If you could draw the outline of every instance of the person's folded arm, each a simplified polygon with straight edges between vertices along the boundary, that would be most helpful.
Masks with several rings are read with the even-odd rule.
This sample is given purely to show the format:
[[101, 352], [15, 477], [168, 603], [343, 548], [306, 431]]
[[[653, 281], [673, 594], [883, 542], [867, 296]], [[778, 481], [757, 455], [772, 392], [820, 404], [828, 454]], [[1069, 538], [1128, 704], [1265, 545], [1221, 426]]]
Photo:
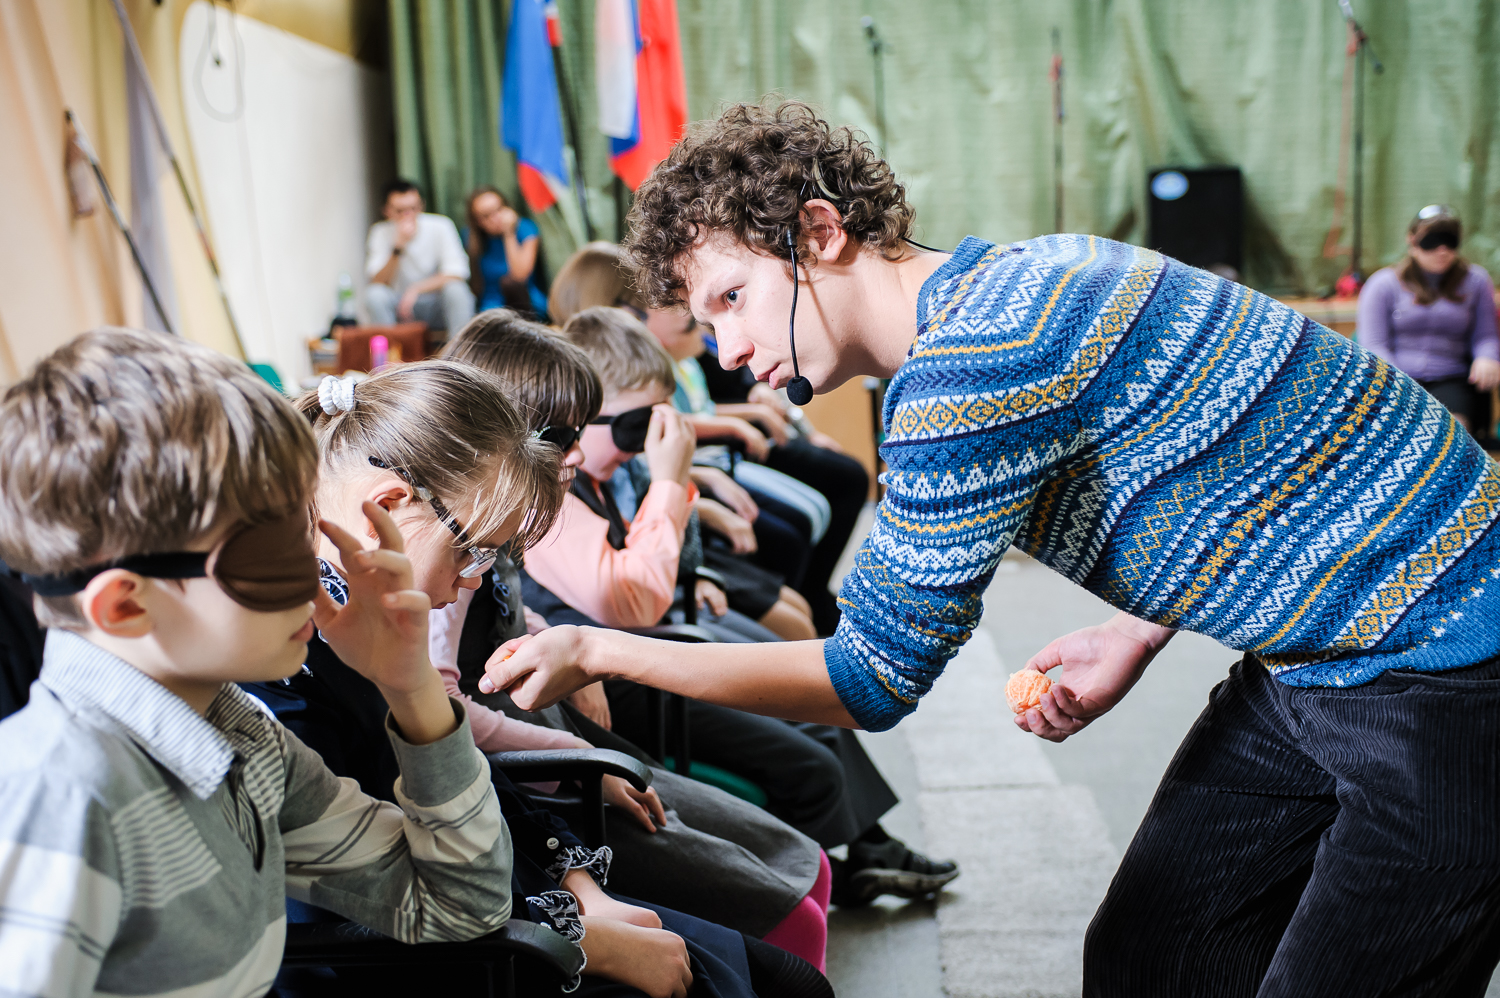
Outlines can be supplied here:
[[511, 914], [511, 842], [491, 783], [488, 763], [474, 744], [472, 733], [459, 703], [450, 700], [458, 725], [450, 735], [421, 746], [403, 740], [388, 716], [386, 728], [402, 772], [394, 787], [397, 805], [367, 796], [352, 779], [334, 777], [320, 757], [284, 728], [285, 800], [280, 815], [287, 871], [287, 896], [329, 909], [403, 942], [468, 940], [498, 929]]

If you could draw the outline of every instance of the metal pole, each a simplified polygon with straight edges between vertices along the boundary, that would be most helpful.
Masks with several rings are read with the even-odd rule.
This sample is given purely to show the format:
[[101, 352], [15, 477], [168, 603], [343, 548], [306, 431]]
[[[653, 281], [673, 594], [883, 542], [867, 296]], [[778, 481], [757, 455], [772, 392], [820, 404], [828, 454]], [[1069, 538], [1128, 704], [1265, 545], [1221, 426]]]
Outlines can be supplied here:
[[1350, 272], [1357, 283], [1363, 283], [1362, 263], [1363, 181], [1364, 107], [1364, 67], [1367, 54], [1376, 75], [1383, 73], [1384, 68], [1370, 44], [1368, 36], [1354, 16], [1351, 0], [1339, 0], [1339, 6], [1355, 39], [1356, 47], [1355, 53], [1353, 166], [1352, 189], [1352, 230], [1350, 264]]
[[242, 355], [248, 358], [236, 319], [228, 298], [211, 244], [203, 220], [193, 199], [182, 167], [168, 136], [162, 113], [132, 26], [124, 10], [121, 0], [112, 0], [128, 50], [144, 83], [150, 109], [158, 134], [159, 143], [173, 170], [182, 196], [191, 216], [233, 336]]
[[596, 233], [590, 216], [586, 192], [586, 182], [583, 166], [583, 152], [580, 142], [576, 115], [565, 71], [561, 46], [553, 46], [554, 65], [562, 101], [565, 122], [574, 152], [575, 191], [579, 204], [588, 241], [596, 240]]
[[1353, 167], [1352, 192], [1352, 233], [1350, 263], [1351, 272], [1356, 282], [1362, 282], [1362, 203], [1364, 112], [1364, 81], [1365, 47], [1361, 39], [1356, 50], [1354, 109]]
[[1053, 89], [1054, 119], [1053, 123], [1054, 165], [1054, 233], [1063, 232], [1064, 203], [1063, 180], [1063, 130], [1064, 114], [1063, 91], [1063, 62], [1060, 47], [1060, 31], [1055, 26], [1052, 30], [1053, 54], [1050, 73]]
[[92, 144], [77, 118], [70, 109], [65, 109], [65, 117], [75, 130], [79, 146], [90, 164], [111, 215], [128, 246], [146, 291], [169, 334], [176, 335], [169, 316], [163, 306], [128, 225], [121, 213], [104, 174]]
[[884, 44], [872, 17], [867, 15], [860, 20], [868, 41], [873, 60], [874, 74], [876, 122], [882, 158], [887, 155], [887, 126], [883, 61]]

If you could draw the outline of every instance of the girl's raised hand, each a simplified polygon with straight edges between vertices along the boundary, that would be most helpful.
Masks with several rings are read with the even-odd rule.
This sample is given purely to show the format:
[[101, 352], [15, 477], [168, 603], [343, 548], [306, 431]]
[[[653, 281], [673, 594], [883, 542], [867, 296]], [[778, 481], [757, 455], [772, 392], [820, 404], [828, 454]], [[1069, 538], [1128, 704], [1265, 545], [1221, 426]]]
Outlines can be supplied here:
[[339, 658], [390, 694], [407, 694], [426, 687], [435, 674], [427, 658], [429, 597], [414, 587], [413, 569], [405, 553], [402, 535], [388, 512], [374, 502], [366, 501], [361, 507], [380, 539], [378, 548], [365, 549], [360, 539], [335, 523], [322, 519], [319, 528], [339, 550], [343, 578], [348, 585], [349, 599], [342, 607], [324, 592], [319, 593], [313, 619], [324, 639]]

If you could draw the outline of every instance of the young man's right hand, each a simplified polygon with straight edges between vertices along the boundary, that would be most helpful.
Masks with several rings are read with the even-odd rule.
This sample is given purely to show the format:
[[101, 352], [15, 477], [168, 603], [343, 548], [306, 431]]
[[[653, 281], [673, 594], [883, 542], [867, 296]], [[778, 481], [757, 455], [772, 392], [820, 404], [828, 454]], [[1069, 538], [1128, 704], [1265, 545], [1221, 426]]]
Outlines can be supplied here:
[[416, 236], [417, 232], [419, 215], [414, 213], [400, 215], [393, 223], [393, 235], [392, 244], [394, 249], [404, 250]]
[[652, 482], [674, 481], [683, 486], [687, 485], [697, 441], [694, 431], [684, 416], [667, 403], [654, 405], [644, 451]]

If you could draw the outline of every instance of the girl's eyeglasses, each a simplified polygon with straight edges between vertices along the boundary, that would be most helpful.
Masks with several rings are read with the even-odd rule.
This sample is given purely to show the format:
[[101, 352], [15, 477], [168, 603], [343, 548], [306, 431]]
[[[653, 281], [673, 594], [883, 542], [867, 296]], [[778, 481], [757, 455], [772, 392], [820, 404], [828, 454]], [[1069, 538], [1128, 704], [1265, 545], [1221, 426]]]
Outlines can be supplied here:
[[466, 559], [460, 568], [459, 574], [463, 579], [480, 577], [493, 566], [498, 556], [498, 549], [471, 544], [465, 529], [431, 490], [415, 481], [404, 468], [394, 467], [371, 455], [369, 462], [372, 466], [395, 473], [409, 484], [417, 498], [429, 504], [438, 518], [462, 544]]
[[566, 454], [580, 438], [583, 430], [582, 426], [549, 426], [531, 432], [534, 438], [556, 446]]

